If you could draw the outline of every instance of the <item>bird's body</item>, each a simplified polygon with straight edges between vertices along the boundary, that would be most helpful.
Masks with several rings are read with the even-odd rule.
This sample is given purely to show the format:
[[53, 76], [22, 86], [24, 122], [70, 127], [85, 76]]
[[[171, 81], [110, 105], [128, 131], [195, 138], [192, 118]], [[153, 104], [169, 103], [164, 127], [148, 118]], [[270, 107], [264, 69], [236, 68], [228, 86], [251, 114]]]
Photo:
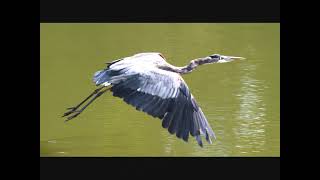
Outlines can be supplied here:
[[[191, 93], [187, 85], [181, 76], [182, 74], [189, 73], [199, 65], [209, 63], [213, 63], [224, 60], [227, 62], [240, 57], [232, 57], [216, 55], [201, 58], [191, 61], [189, 65], [182, 67], [176, 67], [168, 63], [161, 53], [153, 52], [149, 53], [142, 53], [116, 60], [108, 64], [106, 69], [94, 73], [93, 82], [98, 86], [103, 86], [94, 92], [95, 98], [76, 114], [67, 119], [71, 119], [81, 113], [92, 101], [103, 93], [108, 90], [112, 91], [114, 96], [121, 98], [127, 103], [133, 106], [137, 109], [162, 120], [162, 128], [168, 128], [169, 132], [186, 141], [188, 141], [189, 134], [195, 137], [199, 145], [203, 146], [200, 135], [204, 134], [207, 141], [212, 144], [210, 137], [216, 137], [204, 114]], [[65, 116], [74, 112], [83, 102], [76, 107], [70, 109], [72, 110], [64, 114]], [[105, 87], [109, 87], [109, 89], [99, 91]], [[86, 100], [89, 99], [90, 95]]]

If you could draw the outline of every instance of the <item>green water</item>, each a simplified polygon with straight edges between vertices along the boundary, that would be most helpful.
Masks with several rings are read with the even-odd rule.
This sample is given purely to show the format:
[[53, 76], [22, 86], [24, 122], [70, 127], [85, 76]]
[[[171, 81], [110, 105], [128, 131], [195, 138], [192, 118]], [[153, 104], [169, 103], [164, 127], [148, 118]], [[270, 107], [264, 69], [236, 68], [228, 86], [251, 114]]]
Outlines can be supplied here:
[[[260, 24], [154, 24], [90, 24], [56, 24], [41, 24], [40, 49], [40, 156], [280, 156], [280, 24], [276, 23]], [[204, 148], [200, 148], [192, 136], [187, 143], [170, 134], [161, 127], [161, 121], [145, 114], [128, 105], [121, 100], [106, 93], [84, 111], [81, 115], [66, 124], [61, 116], [67, 107], [71, 107], [79, 102], [96, 88], [92, 82], [93, 73], [105, 67], [105, 62], [132, 55], [138, 52], [161, 52], [172, 65], [183, 66], [193, 59], [217, 53], [221, 54], [246, 57], [246, 60], [227, 63], [201, 66], [191, 73], [183, 76], [195, 98], [202, 109], [216, 134], [217, 138], [212, 145], [204, 143]]]

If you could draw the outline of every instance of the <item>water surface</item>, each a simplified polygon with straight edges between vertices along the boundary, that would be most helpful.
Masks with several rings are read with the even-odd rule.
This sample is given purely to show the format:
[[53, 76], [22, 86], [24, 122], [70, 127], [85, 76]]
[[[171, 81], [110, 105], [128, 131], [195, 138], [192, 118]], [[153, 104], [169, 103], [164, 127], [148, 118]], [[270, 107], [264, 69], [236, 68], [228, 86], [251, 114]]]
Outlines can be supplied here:
[[[260, 24], [172, 24], [123, 24], [119, 23], [95, 24], [90, 23], [78, 24], [49, 24], [41, 23], [40, 28], [40, 60], [40, 156], [280, 156], [280, 24], [276, 23]], [[191, 73], [183, 76], [196, 100], [201, 107], [217, 136], [217, 140], [211, 145], [204, 142], [204, 148], [200, 148], [192, 136], [187, 143], [170, 134], [161, 127], [161, 121], [136, 110], [119, 99], [107, 93], [86, 109], [81, 115], [67, 123], [61, 117], [67, 107], [73, 106], [79, 102], [96, 88], [92, 82], [92, 76], [95, 71], [105, 68], [105, 62], [123, 57], [130, 56], [137, 52], [161, 52], [171, 64], [178, 66], [185, 65], [192, 59], [216, 53], [222, 54], [246, 57], [246, 60], [222, 64], [214, 64], [201, 66]]]

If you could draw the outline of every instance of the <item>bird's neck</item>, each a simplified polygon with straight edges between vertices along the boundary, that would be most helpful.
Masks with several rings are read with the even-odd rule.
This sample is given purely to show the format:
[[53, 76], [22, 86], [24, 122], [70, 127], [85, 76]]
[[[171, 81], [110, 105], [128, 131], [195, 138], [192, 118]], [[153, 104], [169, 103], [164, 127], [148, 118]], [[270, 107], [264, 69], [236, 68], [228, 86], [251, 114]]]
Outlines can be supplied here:
[[191, 72], [195, 69], [200, 65], [206, 64], [208, 63], [212, 63], [212, 59], [210, 57], [206, 57], [204, 58], [199, 58], [189, 61], [191, 62], [187, 65], [182, 67], [176, 67], [171, 65], [167, 66], [165, 66], [159, 67], [162, 69], [174, 72], [181, 74], [186, 74]]

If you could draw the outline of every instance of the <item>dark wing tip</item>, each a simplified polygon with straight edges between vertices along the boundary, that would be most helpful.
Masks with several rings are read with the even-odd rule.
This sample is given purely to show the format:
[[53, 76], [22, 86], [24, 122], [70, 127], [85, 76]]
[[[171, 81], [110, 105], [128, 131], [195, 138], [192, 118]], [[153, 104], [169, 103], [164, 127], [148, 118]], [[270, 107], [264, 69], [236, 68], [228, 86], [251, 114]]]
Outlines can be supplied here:
[[212, 144], [212, 142], [209, 135], [207, 130], [206, 129], [205, 135], [206, 139], [209, 144]]
[[202, 147], [203, 147], [203, 142], [202, 144], [201, 136], [199, 135], [197, 135], [196, 138], [197, 141], [199, 146]]
[[186, 142], [188, 142], [189, 132], [190, 131], [185, 131], [182, 136], [182, 139]]

